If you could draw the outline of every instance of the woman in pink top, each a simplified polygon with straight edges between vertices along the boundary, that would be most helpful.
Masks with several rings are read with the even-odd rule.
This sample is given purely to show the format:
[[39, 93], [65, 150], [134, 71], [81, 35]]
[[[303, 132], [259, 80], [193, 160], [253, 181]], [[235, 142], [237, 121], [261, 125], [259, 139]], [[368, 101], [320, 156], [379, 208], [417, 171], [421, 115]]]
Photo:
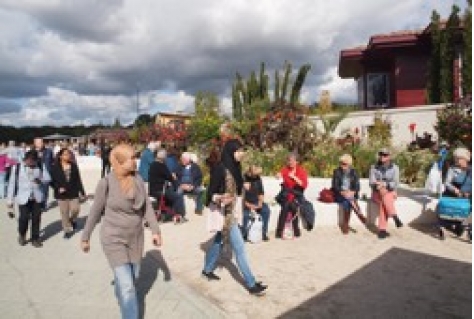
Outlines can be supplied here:
[[8, 157], [7, 154], [0, 154], [0, 198], [5, 198], [6, 194], [7, 181], [9, 170], [10, 167], [16, 164], [16, 161]]

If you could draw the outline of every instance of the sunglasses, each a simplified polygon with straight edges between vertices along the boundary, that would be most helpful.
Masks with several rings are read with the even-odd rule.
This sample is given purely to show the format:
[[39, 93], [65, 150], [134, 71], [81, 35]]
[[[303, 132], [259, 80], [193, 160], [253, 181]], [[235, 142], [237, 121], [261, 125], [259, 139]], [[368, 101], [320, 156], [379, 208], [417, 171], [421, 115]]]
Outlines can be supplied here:
[[390, 156], [390, 154], [384, 153], [380, 153], [377, 155], [385, 157], [387, 156]]
[[348, 166], [349, 164], [348, 163], [340, 162], [340, 165], [343, 166]]

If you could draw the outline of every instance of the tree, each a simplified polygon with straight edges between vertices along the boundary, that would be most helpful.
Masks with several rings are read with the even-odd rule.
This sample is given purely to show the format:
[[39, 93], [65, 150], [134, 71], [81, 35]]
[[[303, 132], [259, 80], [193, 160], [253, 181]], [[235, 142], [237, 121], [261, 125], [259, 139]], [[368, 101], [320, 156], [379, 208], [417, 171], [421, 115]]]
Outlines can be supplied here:
[[121, 128], [122, 126], [122, 125], [119, 118], [117, 116], [114, 121], [113, 128]]
[[455, 59], [456, 37], [460, 23], [459, 12], [460, 10], [458, 6], [454, 5], [453, 4], [451, 13], [446, 23], [445, 30], [441, 33], [440, 56], [441, 63], [440, 68], [440, 90], [441, 94], [440, 98], [441, 102], [452, 102], [454, 96], [453, 73], [453, 64]]
[[148, 126], [152, 124], [153, 124], [154, 120], [152, 116], [149, 114], [140, 114], [136, 119], [134, 122], [134, 126], [137, 127], [144, 126]]
[[429, 70], [428, 93], [428, 99], [429, 103], [440, 103], [440, 68], [441, 64], [440, 57], [441, 33], [440, 28], [440, 16], [434, 9], [431, 17], [431, 43], [432, 47], [431, 51], [431, 55], [429, 63]]
[[462, 146], [472, 149], [472, 103], [471, 99], [468, 95], [466, 98], [458, 103], [452, 105], [448, 105], [437, 113], [437, 123], [435, 127], [439, 137], [439, 140], [444, 141], [453, 146]]
[[191, 120], [189, 127], [189, 139], [191, 143], [199, 145], [207, 143], [211, 140], [219, 137], [219, 129], [224, 120], [219, 114], [220, 106], [218, 97], [214, 93], [208, 92], [197, 92], [195, 99], [195, 115]]
[[464, 44], [462, 58], [462, 88], [464, 95], [472, 93], [472, 11], [471, 13], [472, 4], [470, 0], [468, 2], [468, 7], [465, 12], [464, 17], [463, 26], [464, 24], [463, 38]]
[[299, 103], [299, 101], [301, 89], [303, 85], [306, 78], [306, 76], [311, 67], [310, 64], [306, 64], [300, 67], [298, 74], [294, 83], [292, 89], [290, 100], [290, 104], [294, 104]]

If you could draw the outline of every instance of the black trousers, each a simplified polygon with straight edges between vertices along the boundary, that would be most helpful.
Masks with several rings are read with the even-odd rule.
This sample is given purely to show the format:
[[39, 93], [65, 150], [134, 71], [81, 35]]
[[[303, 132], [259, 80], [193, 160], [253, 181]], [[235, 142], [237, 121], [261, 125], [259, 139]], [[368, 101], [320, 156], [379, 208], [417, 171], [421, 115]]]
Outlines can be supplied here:
[[111, 167], [110, 161], [108, 160], [102, 160], [102, 171], [101, 176], [102, 178], [105, 177], [106, 174], [110, 173]]
[[28, 230], [29, 220], [31, 219], [31, 241], [39, 240], [41, 213], [42, 208], [41, 205], [43, 203], [39, 203], [34, 200], [30, 200], [24, 205], [19, 205], [19, 220], [18, 231], [21, 236], [25, 236]]
[[301, 235], [301, 231], [299, 225], [299, 218], [297, 214], [295, 218], [296, 211], [295, 210], [296, 207], [294, 203], [285, 203], [282, 208], [279, 215], [277, 227], [276, 234], [277, 237], [281, 237], [283, 232], [284, 227], [289, 214], [292, 213], [294, 218], [292, 222], [294, 234], [297, 238]]

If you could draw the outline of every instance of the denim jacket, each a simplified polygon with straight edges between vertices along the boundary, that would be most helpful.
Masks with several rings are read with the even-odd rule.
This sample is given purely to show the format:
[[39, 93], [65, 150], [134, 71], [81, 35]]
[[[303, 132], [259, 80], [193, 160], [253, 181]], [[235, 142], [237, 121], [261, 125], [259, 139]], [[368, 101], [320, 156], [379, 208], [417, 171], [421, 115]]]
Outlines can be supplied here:
[[399, 169], [396, 164], [392, 163], [386, 166], [385, 166], [378, 163], [371, 166], [369, 176], [369, 183], [372, 188], [375, 189], [376, 185], [375, 183], [381, 181], [385, 182], [387, 190], [391, 191], [395, 191], [399, 185]]

